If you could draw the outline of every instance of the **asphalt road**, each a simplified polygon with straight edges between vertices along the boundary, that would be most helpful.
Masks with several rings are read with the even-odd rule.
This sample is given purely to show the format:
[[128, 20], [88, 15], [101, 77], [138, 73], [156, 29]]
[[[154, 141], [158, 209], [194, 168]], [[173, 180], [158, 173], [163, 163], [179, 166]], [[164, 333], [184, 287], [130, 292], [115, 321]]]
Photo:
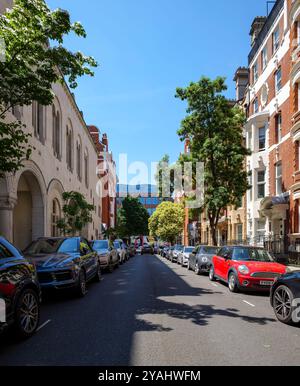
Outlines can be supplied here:
[[231, 294], [223, 284], [210, 282], [206, 276], [199, 277], [183, 268], [155, 256], [137, 256], [111, 274], [105, 274], [102, 282], [98, 284], [90, 284], [87, 296], [83, 299], [78, 299], [69, 294], [58, 294], [47, 298], [42, 307], [42, 317], [40, 329], [34, 337], [22, 343], [14, 342], [9, 334], [1, 337], [0, 348], [0, 365], [126, 365], [176, 365], [180, 366], [221, 365], [300, 365], [300, 328], [286, 326], [276, 321], [267, 295]]

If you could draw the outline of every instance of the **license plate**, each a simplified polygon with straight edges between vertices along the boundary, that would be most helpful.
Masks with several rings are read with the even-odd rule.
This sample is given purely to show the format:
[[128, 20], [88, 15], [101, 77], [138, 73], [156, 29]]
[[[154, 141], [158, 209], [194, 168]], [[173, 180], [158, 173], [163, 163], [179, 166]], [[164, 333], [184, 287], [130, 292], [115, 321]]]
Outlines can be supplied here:
[[260, 281], [260, 285], [265, 286], [272, 286], [274, 283], [274, 281]]

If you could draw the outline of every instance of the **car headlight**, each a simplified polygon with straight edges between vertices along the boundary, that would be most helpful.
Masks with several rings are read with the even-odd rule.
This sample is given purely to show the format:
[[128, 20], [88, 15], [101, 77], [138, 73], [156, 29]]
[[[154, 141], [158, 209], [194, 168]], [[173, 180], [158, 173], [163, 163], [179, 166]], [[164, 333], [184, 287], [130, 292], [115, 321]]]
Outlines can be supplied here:
[[243, 265], [242, 265], [238, 267], [238, 270], [241, 274], [246, 275], [250, 273], [249, 268], [247, 266]]

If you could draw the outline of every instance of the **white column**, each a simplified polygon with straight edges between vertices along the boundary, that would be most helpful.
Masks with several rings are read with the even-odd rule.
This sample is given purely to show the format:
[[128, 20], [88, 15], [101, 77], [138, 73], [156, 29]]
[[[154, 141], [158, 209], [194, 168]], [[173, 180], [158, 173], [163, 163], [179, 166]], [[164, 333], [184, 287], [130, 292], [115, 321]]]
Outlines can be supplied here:
[[13, 199], [8, 197], [1, 197], [0, 200], [0, 235], [5, 237], [8, 241], [13, 242], [13, 210], [16, 203], [16, 200]]

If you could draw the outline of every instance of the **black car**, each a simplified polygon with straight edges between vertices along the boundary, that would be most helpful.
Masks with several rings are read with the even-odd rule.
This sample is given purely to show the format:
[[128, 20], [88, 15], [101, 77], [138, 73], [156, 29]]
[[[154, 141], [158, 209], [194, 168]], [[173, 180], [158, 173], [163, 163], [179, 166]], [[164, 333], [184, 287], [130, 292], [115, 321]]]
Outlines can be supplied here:
[[66, 238], [63, 237], [59, 238], [41, 238], [34, 242], [24, 251], [24, 255], [34, 263], [37, 269], [38, 279], [42, 289], [67, 289], [71, 288], [75, 290], [79, 296], [84, 296], [87, 292], [86, 287], [86, 283], [94, 278], [97, 282], [101, 280], [101, 266], [97, 252], [94, 251], [86, 239], [79, 237]]
[[9, 326], [13, 326], [18, 336], [22, 338], [27, 338], [34, 334], [39, 324], [40, 310], [41, 292], [34, 265], [24, 258], [17, 249], [2, 237], [0, 237], [0, 331]]
[[199, 275], [202, 273], [208, 273], [210, 269], [212, 262], [212, 258], [217, 254], [219, 249], [218, 247], [208, 246], [199, 246], [190, 254], [188, 262], [188, 270], [194, 270], [197, 275]]
[[270, 300], [276, 316], [279, 321], [286, 324], [296, 324], [300, 322], [300, 269], [299, 271], [288, 273], [278, 278], [271, 289], [271, 293]]
[[141, 251], [141, 255], [148, 254], [154, 255], [154, 250], [152, 246], [148, 244], [144, 244], [142, 247]]

